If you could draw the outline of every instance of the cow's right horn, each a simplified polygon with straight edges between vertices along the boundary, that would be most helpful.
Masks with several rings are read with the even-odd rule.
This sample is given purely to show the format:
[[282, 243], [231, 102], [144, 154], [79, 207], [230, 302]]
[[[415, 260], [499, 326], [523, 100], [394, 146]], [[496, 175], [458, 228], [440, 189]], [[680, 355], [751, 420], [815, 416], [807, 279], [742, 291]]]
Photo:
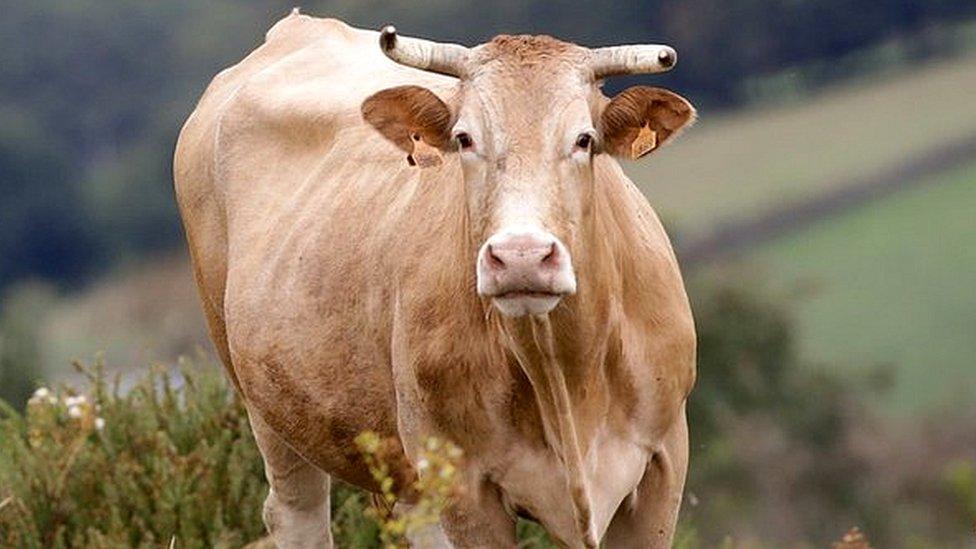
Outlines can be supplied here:
[[456, 77], [464, 77], [469, 53], [469, 48], [457, 44], [436, 42], [427, 40], [398, 36], [395, 27], [390, 24], [381, 29], [379, 40], [381, 49], [387, 57], [398, 63], [406, 66]]

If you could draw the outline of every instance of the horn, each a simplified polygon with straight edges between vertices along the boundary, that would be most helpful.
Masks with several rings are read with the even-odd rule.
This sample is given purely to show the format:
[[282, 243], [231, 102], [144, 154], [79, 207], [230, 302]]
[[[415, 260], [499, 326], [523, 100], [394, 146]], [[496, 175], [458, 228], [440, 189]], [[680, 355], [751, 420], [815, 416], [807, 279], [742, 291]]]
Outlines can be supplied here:
[[673, 48], [662, 45], [624, 45], [618, 46], [596, 48], [591, 50], [592, 54], [590, 63], [596, 80], [611, 76], [635, 74], [651, 74], [665, 72], [673, 68], [677, 60], [677, 54]]
[[381, 49], [386, 56], [397, 63], [422, 70], [434, 72], [456, 77], [461, 77], [465, 75], [469, 52], [468, 48], [457, 44], [436, 42], [421, 39], [398, 36], [395, 27], [390, 24], [381, 29], [379, 40]]

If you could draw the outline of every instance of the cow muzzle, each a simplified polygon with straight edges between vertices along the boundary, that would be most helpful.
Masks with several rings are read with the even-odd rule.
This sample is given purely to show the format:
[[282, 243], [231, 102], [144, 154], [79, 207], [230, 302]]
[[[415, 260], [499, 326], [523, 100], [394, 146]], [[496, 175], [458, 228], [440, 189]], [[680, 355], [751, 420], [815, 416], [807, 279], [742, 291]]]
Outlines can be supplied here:
[[576, 281], [569, 252], [560, 240], [548, 232], [536, 230], [507, 230], [495, 234], [486, 241], [479, 251], [477, 262], [477, 288], [479, 295], [491, 298], [494, 305], [503, 315], [514, 317], [545, 314], [553, 310], [563, 297], [576, 292]]

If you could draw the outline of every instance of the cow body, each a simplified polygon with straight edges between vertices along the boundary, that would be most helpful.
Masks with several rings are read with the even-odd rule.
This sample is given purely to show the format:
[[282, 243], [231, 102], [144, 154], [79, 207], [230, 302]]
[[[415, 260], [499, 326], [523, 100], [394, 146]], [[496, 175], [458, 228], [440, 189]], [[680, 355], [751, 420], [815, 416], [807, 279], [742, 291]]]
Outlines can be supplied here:
[[[463, 493], [442, 519], [446, 538], [456, 546], [510, 546], [514, 541], [514, 514], [532, 516], [569, 547], [583, 546], [558, 428], [541, 410], [542, 395], [524, 362], [533, 360], [533, 317], [504, 318], [475, 292], [475, 263], [480, 244], [471, 234], [470, 196], [457, 155], [447, 155], [438, 169], [418, 169], [361, 118], [361, 103], [373, 93], [392, 86], [421, 85], [448, 100], [455, 79], [392, 64], [376, 47], [377, 33], [354, 29], [342, 23], [294, 14], [273, 27], [265, 44], [214, 80], [181, 133], [175, 161], [176, 188], [197, 280], [213, 340], [248, 409], [273, 487], [264, 514], [279, 546], [317, 546], [328, 542], [328, 474], [370, 490], [376, 488], [352, 440], [364, 430], [397, 440], [404, 454], [394, 475], [408, 482], [422, 438], [437, 434], [464, 449]], [[593, 157], [594, 194], [570, 250], [579, 288], [547, 315], [555, 358], [561, 369], [571, 404], [593, 534], [616, 546], [668, 545], [672, 536], [688, 458], [684, 403], [694, 381], [694, 327], [672, 248], [654, 212], [610, 155]]]

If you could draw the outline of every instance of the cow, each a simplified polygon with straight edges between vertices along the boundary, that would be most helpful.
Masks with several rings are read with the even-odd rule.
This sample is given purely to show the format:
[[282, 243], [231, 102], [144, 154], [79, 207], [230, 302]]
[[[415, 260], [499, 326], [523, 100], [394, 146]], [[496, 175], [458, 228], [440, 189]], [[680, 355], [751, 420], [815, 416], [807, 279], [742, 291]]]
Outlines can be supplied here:
[[689, 101], [666, 89], [635, 85], [608, 99], [600, 90], [604, 79], [619, 75], [664, 72], [676, 63], [675, 50], [658, 44], [587, 48], [546, 36], [499, 36], [474, 48], [401, 36], [391, 26], [375, 32], [294, 12], [271, 27], [262, 46], [214, 78], [181, 131], [174, 158], [175, 188], [200, 297], [215, 347], [246, 407], [270, 486], [262, 517], [278, 547], [331, 547], [329, 496], [332, 477], [373, 492], [378, 489], [354, 440], [368, 430], [393, 443], [392, 473], [401, 488], [416, 478], [423, 441], [430, 436], [450, 440], [463, 451], [457, 490], [424, 547], [515, 547], [517, 517], [532, 517], [566, 547], [666, 547], [672, 542], [687, 469], [689, 443], [684, 405], [696, 379], [694, 323], [674, 252], [656, 214], [616, 160], [642, 158], [673, 140], [696, 116]]

